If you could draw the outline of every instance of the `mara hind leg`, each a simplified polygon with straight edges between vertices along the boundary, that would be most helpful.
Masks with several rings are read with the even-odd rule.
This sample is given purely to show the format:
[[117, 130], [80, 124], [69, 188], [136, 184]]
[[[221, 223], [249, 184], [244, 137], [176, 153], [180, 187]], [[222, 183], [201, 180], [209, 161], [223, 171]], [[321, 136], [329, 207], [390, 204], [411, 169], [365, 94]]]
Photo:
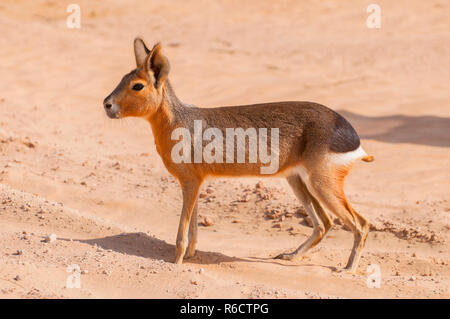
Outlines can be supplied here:
[[188, 241], [188, 245], [186, 255], [185, 257], [190, 258], [194, 256], [196, 251], [197, 236], [198, 230], [198, 199], [197, 199], [195, 204], [193, 210], [189, 226]]
[[302, 202], [313, 224], [314, 229], [312, 235], [293, 252], [281, 254], [275, 257], [278, 259], [291, 260], [305, 253], [310, 249], [315, 246], [321, 241], [332, 226], [332, 222], [331, 219], [314, 196], [309, 192], [306, 186], [298, 175], [294, 175], [287, 178], [287, 180], [297, 198]]
[[354, 242], [352, 250], [346, 266], [345, 270], [352, 273], [356, 271], [369, 230], [369, 222], [353, 209], [347, 200], [343, 188], [344, 180], [352, 165], [346, 166], [341, 166], [331, 165], [317, 169], [309, 174], [307, 184], [309, 189], [320, 202], [347, 225], [352, 231], [354, 235]]

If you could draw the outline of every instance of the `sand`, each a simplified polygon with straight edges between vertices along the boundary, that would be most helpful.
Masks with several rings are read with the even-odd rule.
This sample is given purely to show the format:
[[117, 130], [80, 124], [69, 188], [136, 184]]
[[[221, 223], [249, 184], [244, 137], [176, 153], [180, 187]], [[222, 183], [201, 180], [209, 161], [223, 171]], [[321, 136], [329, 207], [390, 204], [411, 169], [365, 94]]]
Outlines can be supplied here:
[[[225, 298], [449, 298], [450, 162], [450, 10], [448, 1], [377, 1], [383, 12], [381, 29], [366, 28], [368, 1], [107, 1], [77, 1], [81, 8], [81, 29], [67, 29], [66, 22], [68, 1], [3, 1], [0, 5], [0, 70], [0, 298]], [[324, 240], [301, 260], [293, 262], [270, 259], [277, 254], [295, 248], [312, 233], [300, 205], [283, 179], [266, 179], [257, 188], [258, 179], [220, 179], [205, 183], [199, 206], [200, 222], [206, 217], [213, 221], [213, 226], [199, 226], [198, 255], [180, 266], [172, 264], [176, 231], [181, 208], [181, 191], [175, 179], [165, 170], [157, 154], [149, 124], [140, 119], [108, 120], [101, 102], [135, 65], [131, 42], [139, 34], [151, 45], [160, 40], [172, 66], [170, 79], [181, 100], [203, 107], [287, 100], [314, 101], [328, 106], [344, 115], [359, 132], [365, 150], [376, 158], [373, 163], [358, 163], [344, 185], [351, 204], [373, 224], [357, 275], [336, 273], [335, 268], [344, 266], [351, 250], [353, 234], [336, 224]], [[381, 282], [379, 289], [367, 287], [368, 265], [380, 266]], [[72, 264], [80, 268], [79, 288], [67, 287]]]

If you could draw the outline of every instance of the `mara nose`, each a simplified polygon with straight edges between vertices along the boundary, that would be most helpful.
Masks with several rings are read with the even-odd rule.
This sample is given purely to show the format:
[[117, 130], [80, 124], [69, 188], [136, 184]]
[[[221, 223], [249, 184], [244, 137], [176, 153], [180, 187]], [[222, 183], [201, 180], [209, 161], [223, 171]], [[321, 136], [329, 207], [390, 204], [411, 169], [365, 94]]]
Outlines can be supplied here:
[[108, 110], [112, 108], [112, 98], [111, 94], [107, 96], [103, 101], [103, 103], [105, 110]]

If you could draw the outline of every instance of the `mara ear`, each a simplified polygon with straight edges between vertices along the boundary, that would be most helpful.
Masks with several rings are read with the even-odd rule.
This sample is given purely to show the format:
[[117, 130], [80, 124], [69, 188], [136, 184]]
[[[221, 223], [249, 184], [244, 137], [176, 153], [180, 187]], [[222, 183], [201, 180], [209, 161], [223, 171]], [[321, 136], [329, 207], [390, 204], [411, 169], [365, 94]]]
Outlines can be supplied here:
[[146, 46], [143, 40], [142, 39], [137, 37], [134, 41], [134, 50], [136, 62], [137, 67], [139, 68], [145, 61], [147, 56], [150, 52], [150, 51]]
[[163, 84], [169, 74], [170, 66], [168, 59], [162, 54], [161, 49], [161, 44], [157, 43], [148, 55], [145, 62], [145, 69], [149, 74], [153, 73], [155, 80], [154, 87], [157, 89]]

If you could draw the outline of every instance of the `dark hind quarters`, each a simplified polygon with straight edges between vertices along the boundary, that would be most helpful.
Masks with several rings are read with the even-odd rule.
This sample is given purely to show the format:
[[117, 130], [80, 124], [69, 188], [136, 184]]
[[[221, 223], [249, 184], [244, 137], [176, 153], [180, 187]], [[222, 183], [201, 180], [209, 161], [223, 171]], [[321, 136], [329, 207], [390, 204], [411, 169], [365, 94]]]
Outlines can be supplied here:
[[339, 153], [343, 153], [353, 151], [357, 149], [360, 145], [360, 140], [358, 135], [355, 130], [347, 120], [343, 117], [337, 113], [335, 113], [334, 128], [331, 137], [329, 146], [331, 151]]

